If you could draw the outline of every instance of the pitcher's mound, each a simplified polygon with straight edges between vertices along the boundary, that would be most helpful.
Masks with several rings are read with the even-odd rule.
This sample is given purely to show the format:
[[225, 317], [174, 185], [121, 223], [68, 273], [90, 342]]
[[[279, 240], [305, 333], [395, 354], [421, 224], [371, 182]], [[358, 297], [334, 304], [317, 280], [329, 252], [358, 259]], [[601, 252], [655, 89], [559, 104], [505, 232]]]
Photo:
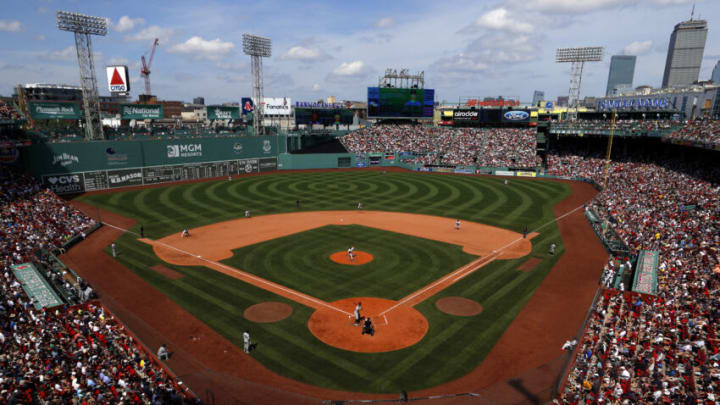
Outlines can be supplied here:
[[[308, 327], [315, 337], [328, 345], [349, 351], [369, 353], [386, 352], [402, 349], [413, 345], [421, 340], [425, 335], [428, 329], [428, 321], [422, 314], [413, 308], [404, 305], [393, 308], [397, 301], [378, 298], [358, 297], [336, 301], [331, 304], [346, 313], [330, 308], [322, 308], [315, 311], [308, 321]], [[375, 330], [374, 335], [362, 334], [362, 325], [354, 326], [354, 318], [352, 314], [358, 301], [362, 303], [361, 316], [370, 317]], [[392, 309], [383, 316], [378, 315], [389, 309]]]
[[271, 323], [280, 321], [290, 316], [293, 310], [291, 306], [285, 303], [279, 302], [264, 302], [262, 303], [256, 304], [249, 307], [245, 310], [243, 314], [245, 318], [253, 322], [260, 323]]
[[335, 262], [340, 264], [353, 265], [362, 265], [371, 262], [374, 258], [372, 254], [366, 252], [360, 251], [355, 251], [354, 255], [354, 259], [351, 261], [347, 252], [348, 251], [343, 251], [334, 253], [330, 257], [330, 259]]
[[436, 307], [441, 311], [451, 315], [462, 316], [472, 316], [477, 315], [482, 312], [483, 309], [481, 305], [475, 301], [461, 297], [452, 296], [443, 298], [436, 300]]

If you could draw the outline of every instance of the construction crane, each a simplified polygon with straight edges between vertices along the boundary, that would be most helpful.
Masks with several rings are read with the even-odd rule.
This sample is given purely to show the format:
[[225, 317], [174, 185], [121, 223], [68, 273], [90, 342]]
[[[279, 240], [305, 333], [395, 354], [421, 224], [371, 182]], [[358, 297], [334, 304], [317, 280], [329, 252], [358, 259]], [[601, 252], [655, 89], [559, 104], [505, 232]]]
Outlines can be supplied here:
[[156, 48], [159, 44], [159, 39], [155, 37], [152, 47], [148, 63], [146, 63], [145, 55], [141, 56], [142, 67], [141, 70], [141, 75], [144, 79], [145, 83], [145, 95], [151, 95], [150, 76], [151, 71], [150, 69], [152, 65], [155, 52]]

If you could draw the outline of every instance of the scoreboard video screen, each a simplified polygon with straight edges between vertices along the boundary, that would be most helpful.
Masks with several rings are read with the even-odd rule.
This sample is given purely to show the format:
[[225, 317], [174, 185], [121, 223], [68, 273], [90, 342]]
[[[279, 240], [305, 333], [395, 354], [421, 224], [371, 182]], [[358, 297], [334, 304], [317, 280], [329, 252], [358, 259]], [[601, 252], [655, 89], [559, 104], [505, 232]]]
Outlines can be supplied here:
[[305, 108], [295, 108], [295, 121], [297, 125], [317, 125], [330, 126], [338, 124], [341, 125], [350, 125], [353, 123], [354, 113], [352, 110], [346, 109], [327, 109]]
[[434, 106], [434, 89], [418, 89], [374, 87], [368, 87], [368, 118], [432, 118]]

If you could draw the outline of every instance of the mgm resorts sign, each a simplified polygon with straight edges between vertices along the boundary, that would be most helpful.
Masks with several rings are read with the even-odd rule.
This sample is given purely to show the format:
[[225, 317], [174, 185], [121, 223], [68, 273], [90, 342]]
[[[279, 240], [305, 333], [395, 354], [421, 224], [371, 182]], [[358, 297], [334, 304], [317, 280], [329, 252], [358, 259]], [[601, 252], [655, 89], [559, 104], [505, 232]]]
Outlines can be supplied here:
[[602, 100], [598, 102], [598, 110], [633, 110], [642, 109], [663, 110], [670, 109], [673, 107], [667, 98], [662, 98], [658, 97], [654, 98], [642, 97], [637, 98], [628, 98], [620, 99]]

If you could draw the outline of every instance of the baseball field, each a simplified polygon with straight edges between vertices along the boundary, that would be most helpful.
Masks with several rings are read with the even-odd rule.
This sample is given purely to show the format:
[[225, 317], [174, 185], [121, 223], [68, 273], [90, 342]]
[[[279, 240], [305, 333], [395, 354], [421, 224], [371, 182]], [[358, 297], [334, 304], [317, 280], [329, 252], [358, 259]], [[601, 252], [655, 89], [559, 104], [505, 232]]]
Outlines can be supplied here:
[[[334, 390], [371, 393], [396, 393], [430, 388], [465, 376], [479, 366], [564, 253], [564, 246], [553, 207], [572, 193], [568, 185], [560, 182], [513, 181], [506, 185], [503, 178], [425, 174], [408, 172], [363, 170], [274, 173], [267, 175], [86, 194], [75, 201], [130, 219], [123, 224], [114, 224], [111, 217], [103, 221], [123, 232], [116, 242], [118, 254], [115, 260], [239, 348], [243, 347], [242, 333], [247, 329], [258, 346], [250, 356], [274, 373], [303, 383]], [[353, 310], [357, 301], [364, 303], [362, 315], [374, 318], [375, 336], [361, 335], [361, 327], [353, 325]], [[353, 245], [364, 264], [350, 262], [346, 250]], [[191, 237], [181, 238], [182, 229], [189, 229]], [[554, 256], [549, 253], [551, 243], [557, 245]], [[111, 256], [110, 246], [105, 245], [105, 254]]]

